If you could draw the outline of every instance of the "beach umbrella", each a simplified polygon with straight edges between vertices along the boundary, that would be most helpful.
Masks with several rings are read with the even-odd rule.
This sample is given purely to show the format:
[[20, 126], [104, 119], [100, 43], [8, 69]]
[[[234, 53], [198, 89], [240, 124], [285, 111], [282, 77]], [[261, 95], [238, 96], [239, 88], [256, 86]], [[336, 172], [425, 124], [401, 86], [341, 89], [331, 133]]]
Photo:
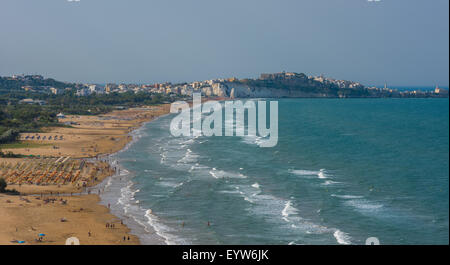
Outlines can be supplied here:
[[25, 241], [18, 241], [17, 243], [21, 244], [25, 243]]
[[37, 236], [43, 237], [44, 236], [46, 235], [42, 233], [41, 233]]

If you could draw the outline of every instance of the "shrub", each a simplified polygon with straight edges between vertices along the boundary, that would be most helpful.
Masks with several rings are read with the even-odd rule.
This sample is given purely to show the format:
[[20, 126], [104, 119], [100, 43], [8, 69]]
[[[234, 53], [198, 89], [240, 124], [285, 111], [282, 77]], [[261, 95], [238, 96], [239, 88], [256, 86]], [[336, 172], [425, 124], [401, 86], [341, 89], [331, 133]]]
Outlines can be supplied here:
[[6, 190], [7, 185], [6, 181], [2, 178], [0, 178], [0, 193], [4, 193]]

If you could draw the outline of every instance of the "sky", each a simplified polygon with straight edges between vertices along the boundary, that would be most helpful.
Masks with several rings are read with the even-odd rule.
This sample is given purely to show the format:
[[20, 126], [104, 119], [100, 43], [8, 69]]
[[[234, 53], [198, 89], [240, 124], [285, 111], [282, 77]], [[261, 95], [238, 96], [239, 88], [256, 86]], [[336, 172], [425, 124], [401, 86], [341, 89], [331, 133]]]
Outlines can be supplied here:
[[64, 81], [97, 83], [116, 82], [134, 83], [179, 82], [231, 77], [246, 78], [257, 78], [260, 73], [288, 71], [358, 81], [368, 85], [415, 86], [449, 86], [449, 0], [382, 0], [376, 3], [365, 0], [82, 0], [78, 2], [65, 0], [0, 0], [0, 77], [21, 73], [38, 74]]

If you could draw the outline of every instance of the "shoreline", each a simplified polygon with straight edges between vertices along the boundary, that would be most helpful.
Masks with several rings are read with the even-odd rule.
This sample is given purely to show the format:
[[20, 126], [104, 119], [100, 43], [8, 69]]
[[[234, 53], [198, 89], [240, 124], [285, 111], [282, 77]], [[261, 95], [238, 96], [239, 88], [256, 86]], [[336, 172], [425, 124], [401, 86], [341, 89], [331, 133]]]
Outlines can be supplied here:
[[[138, 237], [141, 243], [145, 245], [169, 245], [176, 244], [159, 230], [164, 230], [164, 228], [158, 229], [156, 225], [158, 217], [152, 214], [152, 210], [142, 208], [134, 198], [134, 194], [140, 190], [131, 190], [134, 183], [131, 181], [132, 177], [127, 169], [120, 165], [118, 160], [113, 157], [126, 150], [141, 139], [139, 132], [145, 128], [149, 123], [171, 114], [168, 112], [143, 123], [127, 134], [132, 138], [123, 148], [113, 153], [102, 155], [101, 159], [107, 159], [111, 167], [119, 167], [121, 172], [108, 177], [96, 186], [104, 189], [106, 185], [109, 187], [115, 183], [119, 185], [109, 194], [102, 192], [100, 204], [106, 205], [111, 204], [111, 212], [116, 216], [120, 217], [130, 229], [130, 233]], [[216, 98], [210, 98], [202, 99], [202, 103], [209, 101], [226, 101], [231, 99], [218, 97]], [[139, 214], [134, 216], [126, 213], [123, 208], [132, 208], [131, 211], [139, 211]], [[120, 203], [125, 200], [132, 204], [127, 206], [123, 204], [119, 207], [114, 206]], [[193, 101], [188, 101], [190, 108], [192, 108]], [[132, 196], [126, 197], [123, 193], [127, 194]], [[129, 173], [120, 174], [124, 171]], [[119, 198], [116, 196], [120, 194]]]
[[[130, 233], [138, 238], [141, 244], [148, 245], [170, 245], [166, 238], [158, 233], [157, 229], [145, 219], [139, 220], [137, 216], [127, 214], [124, 209], [131, 207], [120, 203], [125, 200], [129, 200], [131, 198], [124, 197], [123, 191], [125, 188], [126, 193], [134, 195], [135, 191], [131, 191], [132, 182], [130, 172], [120, 164], [116, 156], [120, 153], [125, 151], [139, 140], [139, 131], [143, 130], [147, 124], [167, 115], [171, 113], [166, 113], [145, 122], [139, 127], [129, 133], [132, 138], [123, 148], [113, 153], [104, 155], [101, 159], [107, 159], [111, 167], [116, 167], [120, 169], [120, 173], [117, 172], [105, 179], [94, 188], [99, 188], [103, 189], [100, 198], [100, 204], [106, 206], [110, 203], [111, 207], [110, 210], [113, 215], [118, 217], [123, 220], [125, 225], [130, 229]], [[131, 210], [148, 211], [135, 204]], [[120, 207], [116, 205], [121, 204]], [[146, 223], [150, 225], [149, 228]], [[146, 217], [145, 215], [140, 217]]]

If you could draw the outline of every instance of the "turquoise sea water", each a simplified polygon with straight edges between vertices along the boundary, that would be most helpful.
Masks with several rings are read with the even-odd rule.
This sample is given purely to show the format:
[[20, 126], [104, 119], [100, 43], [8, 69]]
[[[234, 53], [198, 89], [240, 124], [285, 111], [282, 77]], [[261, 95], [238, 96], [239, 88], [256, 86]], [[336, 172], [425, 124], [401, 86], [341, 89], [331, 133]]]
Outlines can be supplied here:
[[377, 237], [382, 244], [449, 244], [449, 103], [448, 99], [280, 99], [279, 104], [279, 144], [271, 149], [258, 147], [259, 138], [239, 137], [174, 137], [170, 135], [169, 124], [174, 115], [169, 115], [147, 124], [135, 133], [136, 141], [125, 150], [109, 158], [121, 169], [120, 175], [111, 178], [106, 185], [103, 200], [113, 205], [113, 213], [122, 216], [144, 243], [193, 244], [364, 244], [367, 237]]

